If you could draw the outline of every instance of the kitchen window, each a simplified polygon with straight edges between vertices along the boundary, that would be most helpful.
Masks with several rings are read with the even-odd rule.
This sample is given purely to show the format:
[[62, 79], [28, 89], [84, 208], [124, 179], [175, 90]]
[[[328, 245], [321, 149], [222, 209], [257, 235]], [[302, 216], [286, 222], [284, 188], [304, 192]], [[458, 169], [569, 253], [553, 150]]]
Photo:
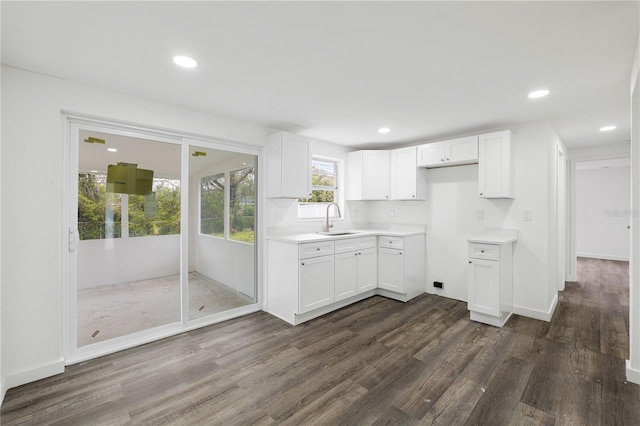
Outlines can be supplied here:
[[[334, 159], [318, 157], [313, 157], [312, 162], [312, 190], [311, 197], [298, 200], [298, 219], [324, 219], [326, 216], [326, 209], [328, 204], [334, 202], [340, 205], [340, 209], [344, 211], [340, 188], [340, 184], [342, 167], [342, 161]], [[330, 209], [330, 218], [338, 218], [336, 208]]]

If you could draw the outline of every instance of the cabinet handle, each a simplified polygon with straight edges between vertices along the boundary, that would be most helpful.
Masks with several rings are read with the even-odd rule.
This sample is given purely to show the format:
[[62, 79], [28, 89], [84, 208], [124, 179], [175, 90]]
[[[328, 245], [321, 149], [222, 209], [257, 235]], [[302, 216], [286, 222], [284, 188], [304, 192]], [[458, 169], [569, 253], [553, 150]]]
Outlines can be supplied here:
[[404, 253], [400, 252], [399, 251], [399, 255], [402, 255]]
[[415, 198], [416, 196], [417, 195], [412, 195], [412, 198]]
[[484, 193], [480, 193], [480, 196], [484, 195], [482, 194]]
[[316, 248], [317, 252], [318, 251], [322, 250], [320, 248]]
[[472, 264], [472, 261], [467, 262], [470, 264]]
[[446, 161], [450, 161], [450, 159], [448, 158], [446, 158]]
[[485, 250], [481, 250], [481, 253], [485, 253]]
[[443, 162], [445, 161], [442, 157], [440, 161]]
[[303, 262], [301, 262], [301, 266], [304, 266], [306, 264]]

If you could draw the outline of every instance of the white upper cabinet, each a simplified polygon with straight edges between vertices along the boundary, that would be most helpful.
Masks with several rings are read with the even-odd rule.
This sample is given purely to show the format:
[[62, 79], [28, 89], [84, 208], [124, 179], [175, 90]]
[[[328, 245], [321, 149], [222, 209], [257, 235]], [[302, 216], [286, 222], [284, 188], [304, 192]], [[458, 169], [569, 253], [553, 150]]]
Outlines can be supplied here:
[[471, 136], [451, 140], [424, 144], [417, 147], [418, 151], [417, 166], [431, 168], [467, 164], [478, 163], [478, 136]]
[[347, 153], [346, 181], [346, 200], [386, 200], [390, 198], [389, 183], [389, 151], [385, 150], [365, 150]]
[[422, 200], [426, 199], [426, 182], [421, 172], [423, 172], [416, 167], [417, 147], [415, 146], [391, 150], [390, 167], [390, 180], [391, 194], [390, 198], [394, 200]]
[[513, 154], [514, 152], [511, 145], [513, 134], [508, 130], [481, 135], [479, 137], [479, 195], [483, 198], [514, 198]]
[[267, 198], [305, 198], [311, 195], [311, 152], [309, 143], [291, 134], [283, 132], [278, 132], [268, 137], [265, 151], [267, 182]]

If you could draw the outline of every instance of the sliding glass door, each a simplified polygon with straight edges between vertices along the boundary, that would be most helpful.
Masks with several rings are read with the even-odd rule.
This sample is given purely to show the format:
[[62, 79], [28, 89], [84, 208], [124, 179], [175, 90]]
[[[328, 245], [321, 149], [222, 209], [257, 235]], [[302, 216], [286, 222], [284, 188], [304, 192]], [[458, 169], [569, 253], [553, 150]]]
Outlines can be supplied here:
[[211, 323], [257, 309], [256, 273], [257, 151], [205, 142], [190, 143], [181, 138], [91, 123], [70, 123], [69, 230], [69, 308], [68, 347], [71, 354], [107, 352], [113, 348], [140, 343], [197, 326]]
[[190, 216], [188, 277], [189, 287], [189, 320], [196, 319], [256, 303], [255, 263], [257, 156], [248, 154], [196, 146], [189, 146], [189, 206], [195, 208]]

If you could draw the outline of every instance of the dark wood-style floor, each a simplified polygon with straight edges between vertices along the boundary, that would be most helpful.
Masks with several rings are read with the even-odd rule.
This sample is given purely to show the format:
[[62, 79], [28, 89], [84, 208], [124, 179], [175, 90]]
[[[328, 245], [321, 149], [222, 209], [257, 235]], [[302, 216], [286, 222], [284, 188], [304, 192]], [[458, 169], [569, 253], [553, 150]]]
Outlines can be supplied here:
[[640, 386], [625, 382], [625, 360], [628, 356], [628, 304], [627, 263], [581, 259], [578, 283], [567, 283], [551, 323], [515, 316], [501, 329], [469, 321], [466, 303], [425, 294], [405, 304], [377, 296], [296, 327], [262, 312], [66, 368], [66, 373], [7, 391], [0, 415], [2, 425], [21, 424], [220, 424], [224, 425], [281, 424], [357, 425], [364, 424], [523, 425], [527, 424], [640, 425]]

